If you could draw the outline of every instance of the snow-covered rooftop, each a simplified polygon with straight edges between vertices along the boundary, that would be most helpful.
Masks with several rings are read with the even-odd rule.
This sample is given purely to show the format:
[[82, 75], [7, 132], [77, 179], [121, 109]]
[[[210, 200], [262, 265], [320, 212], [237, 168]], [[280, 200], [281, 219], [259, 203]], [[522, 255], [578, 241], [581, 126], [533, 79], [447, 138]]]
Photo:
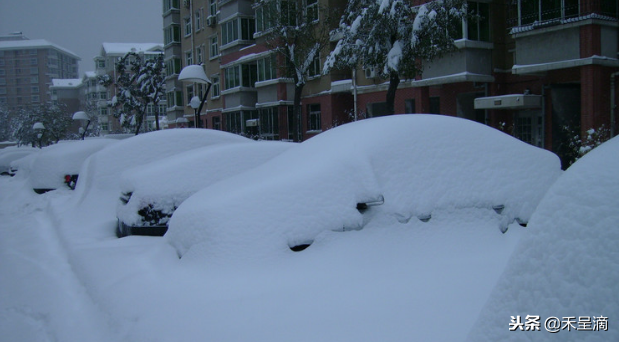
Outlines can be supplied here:
[[18, 40], [0, 41], [0, 50], [7, 50], [29, 48], [53, 48], [61, 51], [79, 60], [82, 60], [79, 56], [72, 52], [58, 45], [48, 41], [44, 39], [35, 39], [33, 40]]
[[132, 51], [134, 48], [137, 53], [141, 52], [148, 53], [163, 53], [163, 43], [102, 43], [102, 54], [125, 54]]

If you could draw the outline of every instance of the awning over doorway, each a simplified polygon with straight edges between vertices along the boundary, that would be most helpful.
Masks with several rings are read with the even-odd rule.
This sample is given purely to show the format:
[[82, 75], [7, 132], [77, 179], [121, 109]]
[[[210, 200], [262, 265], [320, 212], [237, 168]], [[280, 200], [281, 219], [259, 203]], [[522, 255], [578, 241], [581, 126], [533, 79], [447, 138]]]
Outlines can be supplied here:
[[507, 95], [475, 98], [474, 107], [476, 109], [533, 109], [542, 107], [542, 95], [513, 94]]

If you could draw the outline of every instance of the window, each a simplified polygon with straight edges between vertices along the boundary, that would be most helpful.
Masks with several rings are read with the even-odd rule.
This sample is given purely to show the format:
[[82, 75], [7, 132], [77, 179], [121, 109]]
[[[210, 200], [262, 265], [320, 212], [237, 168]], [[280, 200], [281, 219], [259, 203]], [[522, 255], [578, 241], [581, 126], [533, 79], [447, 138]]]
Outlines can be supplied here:
[[0, 78], [0, 85], [6, 85], [6, 78]]
[[182, 69], [181, 63], [182, 65], [182, 63], [180, 58], [173, 58], [166, 61], [166, 73], [169, 75], [179, 74]]
[[306, 5], [307, 3], [306, 10], [306, 14], [308, 23], [309, 22], [313, 22], [318, 20], [319, 19], [318, 6], [318, 0], [306, 0]]
[[107, 100], [108, 96], [107, 97], [107, 92], [100, 92], [99, 95], [99, 99], [102, 100]]
[[30, 74], [35, 75], [39, 73], [39, 69], [36, 67], [32, 67], [34, 68], [30, 68]]
[[39, 87], [37, 86], [32, 86], [31, 89], [31, 93], [39, 93]]
[[308, 112], [308, 131], [320, 131], [321, 129], [321, 111], [320, 104], [309, 104], [307, 108]]
[[221, 120], [219, 116], [216, 116], [212, 118], [212, 128], [216, 130], [221, 130]]
[[187, 95], [186, 100], [187, 98], [187, 103], [189, 104], [191, 100], [194, 96], [194, 86], [192, 85], [190, 85], [186, 87], [186, 93]]
[[490, 41], [490, 20], [489, 3], [484, 3], [474, 2], [468, 1], [468, 8], [471, 13], [478, 17], [468, 20], [467, 22], [468, 40], [484, 41]]
[[6, 75], [6, 71], [4, 69], [0, 69], [0, 76], [5, 76]]
[[275, 20], [277, 13], [277, 1], [270, 1], [261, 6], [256, 8], [255, 14], [256, 22], [256, 31], [259, 32], [265, 31], [269, 29], [275, 25]]
[[211, 77], [212, 84], [211, 95], [212, 98], [216, 98], [220, 96], [220, 79], [219, 74], [218, 74]]
[[107, 107], [103, 107], [99, 108], [99, 115], [109, 115], [109, 111]]
[[210, 38], [210, 58], [212, 59], [217, 57], [218, 55], [219, 57], [218, 42], [218, 38], [216, 35]]
[[40, 96], [38, 95], [31, 95], [31, 102], [38, 102], [36, 103], [40, 102]]
[[415, 99], [409, 99], [405, 100], [405, 113], [409, 114], [413, 113], [417, 113], [415, 111]]
[[38, 64], [38, 60], [35, 58], [31, 58], [30, 60], [30, 64], [32, 65], [36, 65]]
[[235, 66], [224, 69], [225, 84], [225, 89], [230, 89], [241, 86], [240, 85], [240, 65]]
[[37, 55], [37, 53], [38, 53], [36, 49], [31, 49], [30, 51], [29, 49], [29, 54], [32, 55]]
[[257, 61], [257, 67], [258, 71], [257, 80], [259, 81], [263, 81], [277, 78], [277, 69], [276, 56], [277, 55], [273, 54], [268, 57]]
[[430, 114], [440, 114], [440, 97], [430, 97], [429, 100], [429, 110]]
[[193, 65], [193, 55], [191, 51], [185, 53], [186, 64], [185, 64], [186, 66], [191, 65]]
[[209, 0], [209, 12], [211, 16], [215, 16], [217, 13], [217, 0]]
[[222, 45], [225, 45], [237, 40], [252, 40], [255, 29], [255, 20], [250, 18], [236, 18], [221, 25]]
[[106, 122], [101, 122], [100, 125], [101, 130], [104, 131], [109, 131], [109, 124]]
[[257, 80], [257, 68], [256, 64], [243, 64], [241, 69], [242, 71], [242, 86], [245, 87], [255, 87], [255, 83]]
[[519, 25], [527, 25], [536, 22], [542, 22], [557, 19], [564, 19], [578, 16], [580, 11], [579, 0], [532, 0], [522, 1], [518, 1]]
[[[0, 59], [0, 66], [5, 66], [5, 62], [4, 59]], [[2, 51], [0, 51], [0, 52], [4, 52]]]
[[264, 108], [259, 110], [260, 134], [260, 138], [267, 140], [279, 140], [279, 118], [278, 107], [271, 107], [269, 108]]
[[7, 94], [7, 89], [4, 87], [0, 87], [0, 94]]
[[195, 15], [195, 21], [196, 31], [197, 31], [203, 28], [202, 17], [202, 15], [203, 9], [200, 9], [196, 11], [194, 17]]
[[188, 17], [184, 19], [184, 22], [185, 36], [188, 36], [192, 34], [192, 22], [190, 17]]
[[180, 0], [164, 0], [163, 3], [163, 11], [164, 13], [169, 11], [172, 9], [178, 9], [180, 8], [179, 4]]
[[320, 57], [318, 53], [317, 53], [314, 58], [309, 67], [308, 71], [308, 75], [311, 77], [316, 77], [321, 75], [320, 61]]
[[32, 76], [31, 79], [31, 83], [39, 83], [39, 77], [37, 76]]
[[196, 58], [197, 64], [202, 64], [203, 62], [203, 48], [202, 46], [198, 46], [196, 49]]
[[164, 29], [164, 44], [167, 45], [171, 43], [180, 43], [180, 27], [177, 25], [170, 25]]
[[106, 64], [104, 59], [99, 59], [96, 61], [97, 67], [98, 68], [105, 68], [105, 66]]

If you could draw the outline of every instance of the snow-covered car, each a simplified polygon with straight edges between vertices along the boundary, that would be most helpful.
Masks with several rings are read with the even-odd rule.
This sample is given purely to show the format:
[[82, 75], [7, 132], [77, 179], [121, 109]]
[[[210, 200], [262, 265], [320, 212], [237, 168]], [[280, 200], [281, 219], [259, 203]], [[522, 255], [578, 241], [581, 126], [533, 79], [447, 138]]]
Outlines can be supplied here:
[[29, 155], [38, 151], [39, 150], [34, 148], [28, 147], [22, 147], [18, 148], [14, 147], [8, 147], [0, 151], [0, 175], [7, 175], [14, 174], [16, 170], [11, 170], [11, 164], [12, 162], [25, 157]]
[[121, 179], [121, 196], [117, 211], [118, 221], [117, 236], [140, 235], [163, 236], [167, 229], [167, 223], [176, 208], [187, 198], [202, 188], [255, 167], [269, 160], [287, 150], [296, 144], [282, 142], [252, 141], [247, 143], [231, 144], [223, 144], [195, 149], [154, 162], [142, 167], [136, 168], [124, 173]]
[[[118, 225], [116, 215], [118, 200], [121, 189], [120, 184], [123, 173], [130, 174], [132, 169], [142, 167], [177, 154], [203, 147], [229, 144], [253, 142], [253, 140], [231, 133], [208, 129], [199, 129], [188, 128], [184, 129], [170, 129], [145, 133], [122, 140], [111, 146], [96, 153], [84, 163], [80, 176], [80, 181], [77, 185], [71, 204], [80, 212], [92, 207], [97, 207], [97, 213], [106, 223], [101, 229], [101, 234], [108, 236], [108, 234], [115, 235]], [[176, 170], [158, 181], [164, 183], [175, 176]], [[196, 174], [192, 177], [208, 177], [208, 175]], [[92, 213], [83, 220], [91, 220]]]
[[472, 121], [448, 116], [415, 114], [369, 119], [336, 127], [304, 142], [253, 170], [219, 182], [198, 192], [181, 204], [172, 217], [165, 237], [183, 258], [193, 255], [202, 256], [235, 255], [247, 260], [270, 254], [305, 249], [324, 233], [360, 230], [373, 220], [388, 223], [395, 222], [405, 226], [412, 221], [419, 222], [433, 220], [435, 215], [466, 210], [489, 212], [497, 217], [497, 232], [504, 232], [515, 222], [525, 225], [545, 192], [561, 173], [559, 158], [551, 152], [535, 147], [497, 130]]
[[38, 152], [25, 166], [27, 170], [22, 167], [17, 171], [26, 173], [33, 190], [40, 194], [63, 187], [74, 189], [77, 182], [80, 169], [84, 161], [91, 155], [100, 150], [118, 142], [115, 140], [106, 139], [100, 138], [82, 140], [72, 141], [62, 141], [56, 144], [45, 147]]

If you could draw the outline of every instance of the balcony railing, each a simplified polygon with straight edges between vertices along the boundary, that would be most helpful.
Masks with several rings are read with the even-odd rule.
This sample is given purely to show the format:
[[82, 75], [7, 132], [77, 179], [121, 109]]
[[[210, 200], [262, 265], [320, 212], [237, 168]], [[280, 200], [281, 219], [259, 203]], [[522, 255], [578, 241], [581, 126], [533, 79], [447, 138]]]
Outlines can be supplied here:
[[562, 24], [591, 18], [607, 20], [615, 20], [619, 19], [619, 0], [562, 0], [556, 1], [534, 0], [519, 0], [508, 3], [508, 16], [507, 25], [512, 31], [512, 33], [524, 30], [544, 27]]

